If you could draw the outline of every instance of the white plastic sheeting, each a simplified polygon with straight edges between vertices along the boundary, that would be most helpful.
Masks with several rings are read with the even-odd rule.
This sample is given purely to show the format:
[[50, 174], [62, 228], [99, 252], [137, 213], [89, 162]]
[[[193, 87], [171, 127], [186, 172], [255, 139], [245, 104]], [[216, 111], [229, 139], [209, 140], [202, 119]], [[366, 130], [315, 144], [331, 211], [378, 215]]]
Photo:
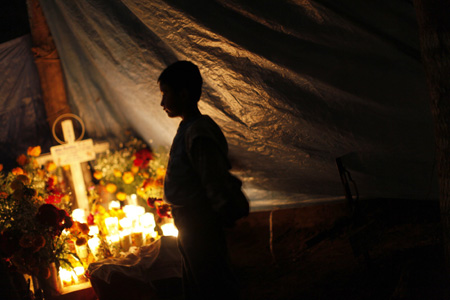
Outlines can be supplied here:
[[5, 169], [13, 167], [18, 154], [25, 154], [29, 146], [41, 145], [43, 151], [48, 151], [52, 141], [50, 131], [46, 119], [45, 108], [41, 98], [41, 93], [38, 74], [31, 49], [31, 40], [29, 35], [25, 35], [0, 44], [0, 155], [0, 163], [4, 165]]
[[62, 60], [72, 109], [85, 121], [89, 136], [98, 139], [121, 140], [125, 128], [132, 128], [153, 145], [170, 145], [179, 121], [167, 118], [160, 106], [160, 94], [156, 78], [167, 65], [177, 60], [190, 60], [200, 67], [205, 83], [201, 106], [202, 112], [210, 115], [222, 127], [229, 142], [235, 169], [244, 181], [253, 209], [301, 204], [342, 198], [343, 192], [335, 162], [336, 157], [345, 156], [344, 162], [350, 170], [362, 197], [383, 197], [429, 199], [437, 197], [434, 164], [434, 141], [431, 116], [420, 58], [417, 28], [412, 2], [398, 0], [368, 1], [299, 0], [259, 1], [219, 0], [180, 1], [174, 0], [82, 0], [72, 1], [40, 0]]

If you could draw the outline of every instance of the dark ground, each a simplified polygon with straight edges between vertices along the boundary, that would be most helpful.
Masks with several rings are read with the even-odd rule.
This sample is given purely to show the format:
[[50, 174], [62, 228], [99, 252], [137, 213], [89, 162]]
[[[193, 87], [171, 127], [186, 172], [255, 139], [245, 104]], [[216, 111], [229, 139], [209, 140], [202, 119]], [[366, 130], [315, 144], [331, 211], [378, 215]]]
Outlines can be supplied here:
[[442, 235], [439, 220], [439, 203], [430, 201], [394, 200], [362, 200], [359, 222], [349, 216], [347, 204], [342, 203], [308, 206], [300, 208], [284, 210], [276, 210], [272, 212], [272, 253], [270, 245], [270, 212], [256, 212], [238, 223], [236, 227], [229, 231], [229, 245], [236, 274], [242, 285], [244, 300], [271, 299], [448, 299], [450, 282], [444, 274], [444, 263], [442, 247]]

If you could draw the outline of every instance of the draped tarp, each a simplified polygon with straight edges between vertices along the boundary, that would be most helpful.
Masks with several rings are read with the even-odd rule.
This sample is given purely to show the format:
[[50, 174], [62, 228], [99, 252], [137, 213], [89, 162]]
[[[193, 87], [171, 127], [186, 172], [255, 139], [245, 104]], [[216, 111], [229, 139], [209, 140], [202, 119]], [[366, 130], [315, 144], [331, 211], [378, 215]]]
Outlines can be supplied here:
[[388, 0], [367, 2], [322, 0], [312, 1], [268, 1], [210, 0], [188, 1], [166, 0], [82, 0], [72, 1], [40, 0], [41, 4], [57, 46], [63, 65], [71, 107], [85, 122], [89, 136], [98, 139], [121, 140], [125, 128], [132, 128], [153, 145], [170, 145], [179, 121], [167, 118], [161, 107], [157, 77], [168, 64], [180, 59], [193, 61], [200, 67], [205, 83], [200, 109], [210, 115], [222, 127], [229, 142], [235, 169], [243, 179], [254, 208], [324, 201], [342, 198], [343, 192], [335, 162], [336, 157], [345, 156], [344, 162], [350, 170], [362, 196], [426, 199], [436, 198], [436, 187], [434, 161], [434, 141], [431, 116], [420, 58], [418, 35], [413, 5], [410, 1]]
[[15, 160], [19, 154], [26, 154], [28, 147], [40, 145], [43, 151], [48, 151], [52, 142], [50, 130], [46, 120], [46, 116], [44, 104], [42, 103], [39, 79], [31, 50], [31, 39], [29, 35], [25, 35], [0, 44], [0, 142], [0, 163], [4, 165], [5, 169], [9, 169], [16, 165]]

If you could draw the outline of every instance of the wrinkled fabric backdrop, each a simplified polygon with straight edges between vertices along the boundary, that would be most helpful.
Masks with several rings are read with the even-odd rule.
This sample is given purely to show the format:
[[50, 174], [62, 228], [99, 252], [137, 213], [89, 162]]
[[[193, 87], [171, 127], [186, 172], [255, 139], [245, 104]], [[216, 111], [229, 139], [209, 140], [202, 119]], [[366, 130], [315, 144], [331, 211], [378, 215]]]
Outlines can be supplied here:
[[437, 199], [432, 121], [423, 69], [421, 65], [417, 25], [412, 1], [290, 0], [270, 1], [214, 0], [185, 1], [177, 0], [82, 0], [72, 1], [40, 0], [62, 61], [71, 109], [85, 121], [88, 136], [96, 140], [108, 140], [113, 146], [124, 139], [125, 128], [133, 129], [153, 147], [170, 145], [180, 120], [169, 119], [161, 107], [157, 77], [166, 66], [177, 60], [190, 60], [199, 66], [205, 81], [200, 108], [221, 126], [228, 140], [235, 173], [243, 179], [253, 210], [292, 206], [342, 199], [344, 194], [335, 159], [341, 156], [356, 183], [361, 197]]

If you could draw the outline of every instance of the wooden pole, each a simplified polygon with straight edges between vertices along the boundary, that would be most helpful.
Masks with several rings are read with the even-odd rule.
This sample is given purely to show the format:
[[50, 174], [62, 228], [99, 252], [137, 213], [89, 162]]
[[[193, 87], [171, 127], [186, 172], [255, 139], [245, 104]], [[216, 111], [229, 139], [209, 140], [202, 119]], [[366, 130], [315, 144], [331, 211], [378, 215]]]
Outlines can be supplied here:
[[440, 205], [444, 250], [447, 270], [450, 271], [450, 14], [450, 0], [415, 0], [414, 3], [416, 11], [419, 28], [420, 40], [423, 64], [425, 71], [430, 97], [431, 110], [434, 120], [434, 124], [436, 143], [436, 160], [439, 182], [439, 189]]
[[27, 0], [28, 11], [33, 45], [32, 51], [33, 51], [40, 79], [43, 100], [47, 115], [47, 121], [51, 127], [58, 116], [62, 114], [71, 112], [70, 108], [68, 104], [60, 59], [57, 50], [38, 0]]

